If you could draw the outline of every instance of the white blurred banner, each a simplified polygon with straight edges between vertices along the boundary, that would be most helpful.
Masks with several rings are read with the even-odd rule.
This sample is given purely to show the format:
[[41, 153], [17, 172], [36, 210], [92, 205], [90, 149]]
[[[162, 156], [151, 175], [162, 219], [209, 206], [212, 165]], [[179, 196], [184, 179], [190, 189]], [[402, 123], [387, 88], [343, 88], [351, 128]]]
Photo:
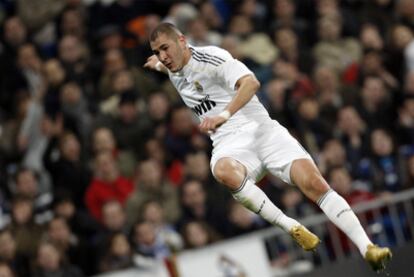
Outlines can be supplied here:
[[258, 277], [271, 277], [271, 274], [268, 259], [263, 242], [260, 237], [247, 236], [239, 239], [235, 239], [211, 246], [203, 249], [191, 251], [186, 251], [177, 256], [177, 265], [180, 277]]

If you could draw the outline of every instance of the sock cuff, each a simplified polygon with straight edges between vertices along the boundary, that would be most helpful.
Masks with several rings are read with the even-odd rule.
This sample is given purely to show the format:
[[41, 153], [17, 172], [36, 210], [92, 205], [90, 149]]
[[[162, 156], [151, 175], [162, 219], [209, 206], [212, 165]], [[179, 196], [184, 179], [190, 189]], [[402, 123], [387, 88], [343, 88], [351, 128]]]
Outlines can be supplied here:
[[238, 189], [234, 190], [231, 191], [232, 194], [235, 194], [243, 190], [246, 185], [247, 181], [248, 181], [249, 177], [248, 178], [247, 174], [241, 183]]
[[319, 207], [322, 205], [323, 201], [327, 198], [329, 194], [333, 193], [334, 191], [333, 189], [329, 189], [324, 195], [317, 200], [317, 202], [316, 202]]

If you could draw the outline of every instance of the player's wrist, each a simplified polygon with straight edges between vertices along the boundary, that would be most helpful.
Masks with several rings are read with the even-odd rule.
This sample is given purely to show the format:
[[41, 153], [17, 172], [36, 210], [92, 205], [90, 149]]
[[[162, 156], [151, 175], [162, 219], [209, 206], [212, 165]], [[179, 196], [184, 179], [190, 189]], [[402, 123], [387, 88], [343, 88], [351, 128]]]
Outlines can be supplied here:
[[218, 116], [219, 116], [226, 120], [227, 121], [231, 116], [231, 115], [230, 111], [226, 110], [222, 111]]
[[159, 61], [155, 64], [154, 68], [158, 71], [160, 71], [158, 72], [162, 71], [162, 63]]

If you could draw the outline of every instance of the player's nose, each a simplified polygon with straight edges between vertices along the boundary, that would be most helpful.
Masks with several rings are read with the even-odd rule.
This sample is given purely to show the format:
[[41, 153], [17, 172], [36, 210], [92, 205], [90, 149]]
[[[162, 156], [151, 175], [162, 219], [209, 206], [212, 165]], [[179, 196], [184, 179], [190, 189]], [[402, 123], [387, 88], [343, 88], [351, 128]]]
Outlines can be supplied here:
[[165, 62], [168, 56], [167, 55], [164, 51], [161, 51], [159, 55], [159, 58], [161, 62]]

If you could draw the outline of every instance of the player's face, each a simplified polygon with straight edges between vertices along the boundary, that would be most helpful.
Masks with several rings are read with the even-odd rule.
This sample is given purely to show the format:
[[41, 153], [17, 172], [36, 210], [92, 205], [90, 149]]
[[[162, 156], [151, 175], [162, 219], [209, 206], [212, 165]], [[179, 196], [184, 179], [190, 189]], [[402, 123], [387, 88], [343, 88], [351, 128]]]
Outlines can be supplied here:
[[182, 69], [186, 62], [184, 53], [186, 44], [184, 36], [180, 36], [176, 39], [173, 38], [165, 34], [160, 34], [156, 39], [156, 40], [151, 42], [151, 47], [153, 52], [163, 64], [163, 65], [167, 67], [170, 72], [176, 72]]

